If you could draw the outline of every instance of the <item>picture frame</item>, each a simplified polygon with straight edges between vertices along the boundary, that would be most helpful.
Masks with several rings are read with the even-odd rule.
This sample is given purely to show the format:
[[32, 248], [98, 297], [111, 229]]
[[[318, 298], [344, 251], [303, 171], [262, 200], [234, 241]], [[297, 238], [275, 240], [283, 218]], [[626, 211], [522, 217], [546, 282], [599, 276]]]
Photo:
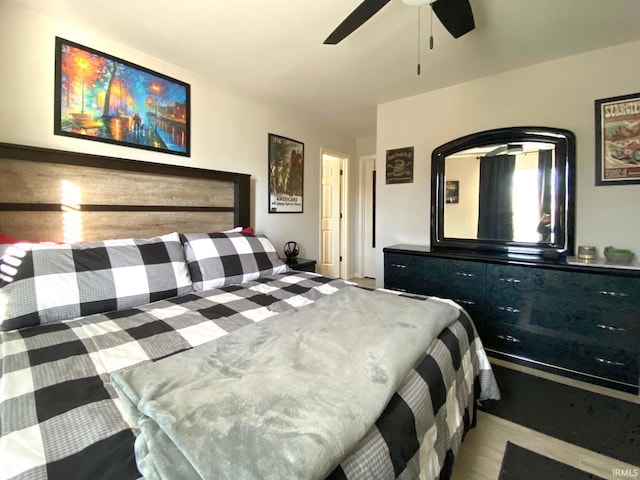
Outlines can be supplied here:
[[268, 133], [268, 213], [303, 213], [304, 163], [304, 143], [280, 135]]
[[596, 186], [640, 184], [640, 93], [626, 95], [595, 100], [596, 166]]
[[388, 150], [386, 152], [386, 184], [413, 183], [414, 150], [414, 146]]
[[459, 181], [447, 180], [445, 186], [445, 203], [450, 204], [455, 204], [459, 203]]
[[55, 48], [54, 134], [190, 157], [190, 85], [184, 82], [116, 57], [56, 36]]

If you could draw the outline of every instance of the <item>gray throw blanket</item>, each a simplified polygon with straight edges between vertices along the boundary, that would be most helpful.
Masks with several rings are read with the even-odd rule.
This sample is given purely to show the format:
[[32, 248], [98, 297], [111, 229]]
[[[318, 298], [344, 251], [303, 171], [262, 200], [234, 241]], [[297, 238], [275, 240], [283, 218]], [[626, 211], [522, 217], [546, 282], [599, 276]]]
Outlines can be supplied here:
[[146, 479], [307, 479], [324, 478], [354, 446], [374, 423], [409, 370], [413, 367], [442, 329], [457, 319], [459, 310], [436, 300], [420, 301], [348, 287], [304, 307], [276, 315], [235, 331], [212, 342], [158, 361], [113, 374], [111, 381], [140, 430], [135, 446], [138, 465]]

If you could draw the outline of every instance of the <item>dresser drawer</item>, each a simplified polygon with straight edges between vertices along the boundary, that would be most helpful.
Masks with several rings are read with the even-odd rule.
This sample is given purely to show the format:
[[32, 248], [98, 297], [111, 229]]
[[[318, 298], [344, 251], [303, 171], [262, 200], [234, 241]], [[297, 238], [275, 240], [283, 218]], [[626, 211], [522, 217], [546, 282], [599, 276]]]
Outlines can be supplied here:
[[541, 268], [534, 268], [506, 265], [487, 265], [487, 295], [492, 298], [494, 304], [513, 307], [522, 310], [524, 306], [542, 302], [549, 304], [563, 304], [567, 302], [573, 304], [583, 295], [579, 284], [579, 279], [574, 277], [573, 273]]
[[485, 265], [480, 263], [429, 257], [414, 256], [392, 253], [385, 253], [385, 287], [406, 291], [449, 298], [458, 297], [465, 299], [477, 300], [484, 299], [485, 293]]
[[421, 270], [423, 265], [420, 257], [416, 256], [391, 253], [385, 253], [384, 258], [384, 284], [385, 288], [413, 293], [422, 293], [420, 288], [422, 283], [420, 279], [422, 275]]
[[490, 264], [487, 267], [487, 282], [494, 290], [509, 290], [513, 292], [543, 292], [547, 294], [556, 291], [563, 291], [566, 287], [566, 272], [541, 268], [534, 268], [510, 265]]
[[587, 338], [593, 341], [608, 344], [621, 342], [634, 343], [640, 339], [640, 317], [638, 313], [612, 310], [604, 310], [584, 304], [579, 306], [575, 305], [570, 308], [561, 309], [543, 305], [534, 307], [527, 325], [536, 328], [541, 328], [574, 334], [578, 337]]
[[586, 344], [576, 344], [571, 351], [575, 359], [578, 359], [578, 365], [573, 369], [579, 371], [584, 371], [588, 374], [600, 377], [607, 378], [637, 386], [639, 381], [640, 370], [636, 351], [628, 349], [620, 349], [613, 346], [608, 347], [602, 346], [594, 346]]
[[492, 322], [478, 321], [476, 324], [479, 334], [485, 348], [498, 352], [550, 364], [557, 364], [559, 353], [562, 349], [566, 350], [565, 342], [551, 336], [535, 334], [529, 331], [522, 329], [515, 325], [505, 324], [497, 322]]
[[585, 342], [575, 339], [569, 339], [562, 335], [556, 335], [536, 332], [520, 328], [518, 326], [498, 323], [476, 322], [480, 337], [485, 347], [490, 350], [515, 356], [591, 376], [606, 378], [614, 381], [637, 386], [640, 372], [636, 348], [625, 348], [615, 344], [607, 346], [589, 341]]
[[585, 291], [580, 297], [578, 304], [577, 304], [582, 311], [591, 311], [596, 316], [606, 318], [610, 317], [614, 315], [625, 318], [629, 321], [633, 321], [640, 322], [640, 292], [636, 292], [632, 284], [628, 286], [622, 285], [611, 284], [609, 285], [593, 286]]
[[479, 263], [436, 258], [431, 258], [428, 262], [429, 277], [425, 279], [424, 289], [431, 295], [452, 299], [464, 307], [473, 317], [483, 310], [485, 302], [485, 265]]
[[640, 337], [640, 313], [629, 311], [604, 310], [584, 303], [580, 305], [567, 299], [563, 302], [528, 301], [524, 299], [513, 300], [506, 297], [492, 297], [487, 299], [486, 308], [486, 320], [519, 326], [521, 328], [536, 331], [545, 331], [550, 334], [555, 331], [571, 339], [585, 339], [608, 344], [618, 337], [622, 337], [622, 342], [636, 342]]
[[579, 284], [581, 293], [587, 296], [596, 295], [597, 298], [603, 298], [621, 301], [628, 301], [635, 302], [636, 306], [640, 301], [640, 278], [601, 274], [597, 275], [591, 275], [583, 273], [574, 273], [573, 275], [579, 276]]

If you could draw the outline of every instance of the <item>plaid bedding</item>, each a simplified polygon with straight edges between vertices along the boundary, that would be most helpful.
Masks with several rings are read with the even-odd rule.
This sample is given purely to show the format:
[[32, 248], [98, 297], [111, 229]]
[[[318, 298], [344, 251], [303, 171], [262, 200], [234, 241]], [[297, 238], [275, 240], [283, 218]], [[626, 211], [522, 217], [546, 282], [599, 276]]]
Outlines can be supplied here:
[[128, 309], [157, 300], [177, 296], [192, 291], [192, 284], [185, 261], [184, 251], [178, 235], [174, 233], [148, 239], [121, 239], [79, 244], [64, 245], [19, 243], [8, 248], [7, 253], [0, 260], [0, 286], [3, 295], [0, 299], [0, 329], [9, 330], [59, 321], [102, 312]]
[[[133, 452], [133, 443], [136, 435], [109, 380], [111, 372], [159, 359], [209, 341], [243, 326], [283, 311], [301, 307], [347, 286], [345, 282], [301, 271], [261, 278], [245, 284], [227, 286], [160, 301], [130, 310], [93, 315], [71, 321], [0, 333], [0, 479], [139, 479]], [[425, 357], [409, 374], [383, 414], [354, 451], [349, 454], [329, 477], [339, 479], [417, 478], [420, 467], [425, 478], [447, 478], [464, 434], [474, 421], [474, 398], [495, 396], [497, 388], [486, 357], [470, 319], [462, 312], [459, 320], [446, 329], [428, 349]]]
[[218, 232], [210, 233], [180, 234], [193, 285], [193, 290], [198, 291], [221, 287], [227, 285], [249, 282], [263, 276], [283, 273], [287, 271], [287, 267], [277, 255], [275, 248], [269, 239], [264, 236], [238, 232]]

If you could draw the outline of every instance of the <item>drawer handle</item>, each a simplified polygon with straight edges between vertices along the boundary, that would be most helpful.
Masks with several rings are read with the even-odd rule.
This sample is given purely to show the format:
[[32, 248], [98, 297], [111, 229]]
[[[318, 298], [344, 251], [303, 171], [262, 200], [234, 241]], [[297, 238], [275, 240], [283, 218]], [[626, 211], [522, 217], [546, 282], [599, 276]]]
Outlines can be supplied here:
[[520, 313], [520, 310], [517, 308], [509, 306], [499, 306], [498, 309], [510, 313]]
[[401, 264], [393, 264], [392, 262], [391, 266], [397, 268], [405, 268], [408, 266]]
[[497, 338], [499, 338], [506, 341], [514, 343], [521, 343], [521, 341], [517, 338], [510, 335], [497, 335]]
[[460, 304], [469, 305], [475, 305], [476, 303], [475, 301], [459, 299], [454, 299], [454, 301]]
[[599, 291], [600, 294], [608, 296], [619, 297], [627, 297], [630, 295], [629, 294], [621, 292], [605, 291]]
[[606, 325], [598, 324], [597, 327], [608, 331], [616, 331], [625, 332], [628, 330], [627, 329], [622, 327], [618, 327]]
[[621, 362], [613, 361], [598, 357], [594, 357], [597, 362], [605, 365], [616, 366], [624, 367], [626, 363]]
[[498, 279], [503, 282], [517, 284], [521, 283], [521, 280], [514, 278], [510, 277], [506, 278], [502, 278], [502, 277]]
[[476, 275], [472, 273], [460, 272], [456, 272], [456, 275], [464, 277], [473, 277]]

